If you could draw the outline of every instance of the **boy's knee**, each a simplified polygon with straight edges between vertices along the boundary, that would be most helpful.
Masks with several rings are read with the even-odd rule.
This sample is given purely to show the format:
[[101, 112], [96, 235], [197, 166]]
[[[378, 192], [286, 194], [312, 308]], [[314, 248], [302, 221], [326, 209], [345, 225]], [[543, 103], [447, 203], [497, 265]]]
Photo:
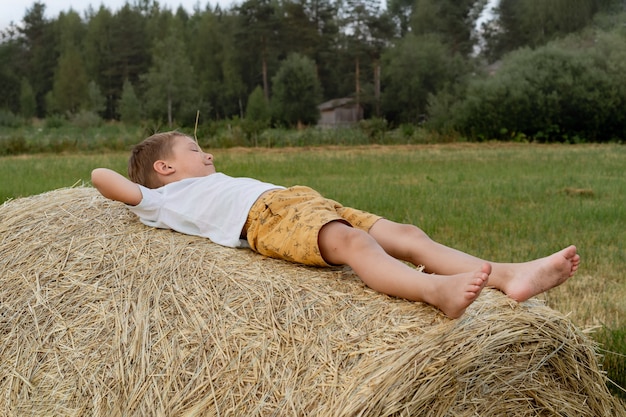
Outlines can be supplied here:
[[411, 224], [397, 223], [392, 223], [390, 231], [392, 235], [399, 237], [408, 238], [412, 241], [423, 239], [431, 239], [423, 230], [416, 226]]
[[430, 239], [429, 237], [423, 230], [416, 226], [411, 224], [404, 224], [402, 225], [403, 229], [403, 232], [411, 236], [416, 239]]
[[357, 229], [350, 226], [343, 228], [342, 233], [340, 237], [341, 241], [345, 247], [355, 248], [360, 246], [369, 245], [375, 242], [368, 233], [362, 230], [358, 229]]
[[375, 240], [366, 232], [362, 230], [354, 228], [342, 222], [333, 222], [326, 225], [320, 230], [319, 239], [319, 246], [322, 256], [327, 260], [333, 260], [336, 255], [341, 255], [347, 253], [353, 253], [362, 250], [375, 243]]
[[325, 225], [324, 225], [320, 231], [320, 240], [324, 240], [334, 242], [343, 246], [346, 246], [367, 237], [367, 233], [353, 227], [348, 224], [341, 221], [334, 221]]

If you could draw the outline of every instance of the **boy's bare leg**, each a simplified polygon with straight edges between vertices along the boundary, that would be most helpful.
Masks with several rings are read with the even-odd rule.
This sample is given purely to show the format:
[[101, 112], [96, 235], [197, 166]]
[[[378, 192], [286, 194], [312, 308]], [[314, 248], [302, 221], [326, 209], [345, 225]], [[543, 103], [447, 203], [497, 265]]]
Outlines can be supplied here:
[[321, 229], [318, 239], [321, 253], [325, 260], [332, 264], [348, 264], [364, 283], [374, 290], [393, 296], [404, 298], [409, 300], [426, 302], [438, 308], [449, 317], [454, 318], [461, 316], [465, 310], [478, 296], [486, 284], [492, 267], [487, 263], [480, 264], [470, 272], [466, 271], [462, 273], [450, 275], [432, 275], [423, 273], [390, 256], [376, 241], [371, 235], [340, 222], [331, 222]]
[[428, 272], [443, 274], [457, 274], [464, 271], [472, 271], [486, 262], [491, 263], [492, 271], [489, 278], [489, 285], [495, 287], [517, 301], [523, 301], [561, 284], [574, 275], [580, 265], [580, 259], [575, 246], [570, 246], [549, 256], [528, 262], [518, 263], [498, 263], [484, 260], [438, 243], [429, 238], [423, 231], [412, 225], [401, 224], [382, 219], [375, 223], [369, 232], [384, 249], [392, 256], [412, 263], [416, 265], [424, 265]]

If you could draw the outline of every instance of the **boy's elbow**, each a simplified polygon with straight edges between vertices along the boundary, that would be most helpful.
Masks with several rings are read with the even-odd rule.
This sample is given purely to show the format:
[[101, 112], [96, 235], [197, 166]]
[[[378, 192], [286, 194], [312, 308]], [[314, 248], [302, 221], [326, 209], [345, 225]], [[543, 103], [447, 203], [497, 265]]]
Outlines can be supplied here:
[[106, 168], [97, 168], [92, 171], [91, 178], [92, 185], [105, 197], [109, 199], [118, 201], [132, 205], [138, 205], [142, 198], [142, 194], [139, 186], [116, 172]]
[[91, 175], [91, 181], [93, 185], [97, 187], [96, 185], [99, 181], [99, 172], [100, 168], [95, 168], [97, 169], [92, 170]]
[[91, 171], [91, 179], [92, 185], [96, 188], [100, 190], [103, 183], [103, 178], [106, 174], [106, 172], [104, 168], [97, 168]]
[[115, 181], [114, 182], [115, 176], [110, 169], [102, 168], [97, 168], [92, 171], [91, 176], [91, 182], [94, 187], [105, 197], [114, 199]]

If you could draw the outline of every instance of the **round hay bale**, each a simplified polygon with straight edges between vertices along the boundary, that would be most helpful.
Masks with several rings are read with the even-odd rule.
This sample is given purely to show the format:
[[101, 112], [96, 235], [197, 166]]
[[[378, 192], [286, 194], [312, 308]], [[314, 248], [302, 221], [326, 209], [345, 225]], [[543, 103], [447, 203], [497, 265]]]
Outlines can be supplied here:
[[495, 290], [486, 290], [460, 320], [450, 320], [428, 305], [388, 297], [369, 290], [346, 268], [316, 269], [265, 258], [248, 250], [220, 247], [205, 239], [145, 227], [121, 204], [106, 200], [90, 187], [77, 187], [10, 201], [0, 207], [0, 396], [0, 414], [9, 416], [40, 415], [69, 416], [358, 416], [424, 415], [435, 416], [613, 416], [626, 414], [623, 404], [610, 395], [598, 365], [594, 343], [565, 317], [536, 300], [518, 304]]

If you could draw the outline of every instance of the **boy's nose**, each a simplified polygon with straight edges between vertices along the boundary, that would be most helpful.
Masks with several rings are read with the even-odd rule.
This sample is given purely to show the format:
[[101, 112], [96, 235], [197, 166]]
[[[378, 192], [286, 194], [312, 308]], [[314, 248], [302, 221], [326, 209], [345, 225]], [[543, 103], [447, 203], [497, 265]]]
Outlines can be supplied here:
[[207, 159], [211, 161], [213, 160], [213, 155], [209, 153], [205, 153], [206, 160]]

